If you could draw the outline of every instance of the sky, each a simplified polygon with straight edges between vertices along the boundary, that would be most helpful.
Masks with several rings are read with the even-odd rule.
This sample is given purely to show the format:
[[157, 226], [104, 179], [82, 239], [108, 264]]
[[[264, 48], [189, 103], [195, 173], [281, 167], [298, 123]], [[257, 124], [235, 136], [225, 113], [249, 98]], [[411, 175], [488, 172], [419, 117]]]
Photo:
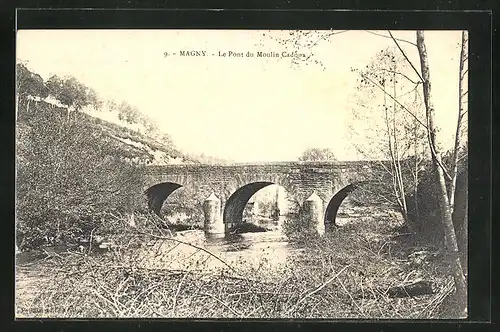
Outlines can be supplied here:
[[[298, 45], [284, 46], [275, 40], [289, 36], [289, 31], [223, 30], [18, 30], [17, 35], [17, 58], [28, 63], [30, 69], [47, 79], [53, 74], [73, 76], [96, 91], [104, 99], [128, 102], [156, 121], [163, 132], [170, 134], [177, 147], [186, 152], [199, 153], [238, 162], [279, 161], [296, 160], [306, 148], [331, 148], [339, 160], [354, 160], [360, 158], [349, 142], [348, 126], [351, 112], [356, 105], [351, 97], [355, 89], [357, 76], [350, 68], [363, 68], [377, 52], [389, 46], [394, 46], [393, 41], [366, 31], [349, 31], [331, 36], [325, 40], [319, 40], [313, 32], [305, 40], [318, 41], [312, 49]], [[445, 147], [450, 147], [453, 139], [458, 103], [459, 31], [425, 31], [437, 124], [441, 128], [438, 138]], [[311, 60], [294, 66], [288, 57], [246, 57], [246, 52], [291, 52], [295, 50], [309, 56]], [[419, 70], [418, 53], [416, 47], [407, 43], [400, 44]], [[395, 37], [415, 42], [415, 31], [393, 31]], [[181, 56], [180, 51], [206, 51], [208, 56]], [[243, 57], [227, 56], [230, 52], [243, 53]]]

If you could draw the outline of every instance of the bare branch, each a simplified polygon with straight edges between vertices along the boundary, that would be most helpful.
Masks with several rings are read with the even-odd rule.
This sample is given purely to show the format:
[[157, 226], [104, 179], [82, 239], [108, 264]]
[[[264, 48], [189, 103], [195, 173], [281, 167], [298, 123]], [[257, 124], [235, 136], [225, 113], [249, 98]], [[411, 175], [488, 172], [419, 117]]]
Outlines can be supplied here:
[[[368, 30], [366, 30], [364, 31], [378, 36], [379, 36], [387, 38], [391, 38], [391, 36], [388, 36], [383, 34]], [[396, 38], [396, 40], [410, 44], [416, 47], [417, 45], [414, 43], [407, 40]], [[392, 39], [394, 39], [393, 37]]]
[[188, 270], [184, 273], [183, 277], [179, 283], [176, 293], [174, 295], [173, 299], [173, 303], [171, 311], [172, 313], [172, 317], [175, 313], [175, 311], [177, 300], [178, 295], [180, 291], [181, 287], [185, 280], [187, 276], [187, 275], [192, 271]]
[[365, 78], [370, 81], [373, 85], [377, 87], [381, 90], [388, 96], [393, 100], [407, 112], [421, 125], [425, 128], [427, 129], [428, 128], [427, 125], [420, 121], [407, 107], [402, 104], [397, 100], [382, 87], [375, 82], [370, 78], [367, 76], [362, 74], [363, 78]]
[[[442, 163], [440, 159], [441, 158], [435, 158], [438, 164], [443, 171], [444, 174], [447, 180], [450, 181], [452, 180], [452, 178], [449, 173], [445, 167]], [[430, 147], [432, 155], [436, 157], [437, 156], [438, 156], [434, 146], [433, 144], [430, 144]]]
[[386, 197], [378, 193], [376, 193], [367, 189], [363, 187], [359, 187], [358, 189], [364, 192], [366, 192], [370, 194], [373, 194], [382, 199], [386, 202], [392, 205], [394, 204], [394, 201], [392, 201]]
[[383, 71], [389, 72], [391, 73], [400, 75], [404, 77], [408, 80], [414, 84], [418, 84], [417, 85], [422, 83], [421, 81], [417, 81], [417, 82], [411, 79], [406, 75], [400, 72], [388, 69], [382, 68], [380, 69]]
[[237, 272], [234, 268], [227, 263], [216, 255], [202, 247], [197, 246], [193, 244], [167, 236], [162, 236], [149, 233], [137, 230], [138, 233], [145, 235], [150, 236], [154, 238], [166, 240], [176, 242], [187, 245], [200, 250], [206, 253], [215, 258], [231, 269], [232, 271]]
[[318, 292], [334, 280], [345, 270], [351, 265], [346, 265], [337, 273], [332, 277], [330, 278], [321, 285], [309, 293], [305, 296], [300, 299], [297, 302], [294, 307], [295, 308], [301, 303], [311, 296]]
[[399, 97], [404, 96], [413, 92], [417, 89], [420, 84], [422, 84], [422, 82], [417, 82], [415, 86], [410, 90], [409, 91], [404, 93], [400, 95], [401, 96]]
[[424, 80], [417, 69], [415, 67], [411, 61], [408, 58], [405, 53], [402, 49], [397, 41], [393, 36], [390, 30], [388, 30], [388, 32], [398, 48], [402, 54], [418, 76], [423, 83], [424, 81]]
[[241, 313], [238, 312], [233, 309], [227, 304], [223, 301], [213, 295], [212, 295], [208, 293], [201, 293], [198, 295], [203, 296], [207, 296], [215, 300], [221, 304], [229, 310], [234, 314], [239, 317], [242, 316]]
[[465, 159], [466, 157], [467, 159], [467, 155], [466, 154], [461, 156], [457, 159], [457, 162], [459, 162]]
[[324, 35], [319, 38], [311, 45], [310, 46], [311, 48], [317, 45], [318, 42], [327, 38], [334, 35], [344, 33], [349, 31], [351, 30], [343, 30], [341, 31], [334, 31], [328, 34]]
[[459, 95], [458, 102], [458, 116], [456, 129], [455, 136], [455, 141], [453, 149], [453, 156], [451, 168], [451, 181], [449, 193], [449, 199], [450, 209], [453, 214], [454, 209], [456, 184], [457, 179], [458, 165], [458, 155], [460, 146], [461, 130], [461, 122], [463, 118], [464, 111], [463, 104], [464, 88], [463, 79], [468, 70], [464, 68], [465, 66], [465, 58], [467, 54], [467, 49], [466, 32], [462, 30], [462, 39], [459, 63], [459, 71], [458, 94]]

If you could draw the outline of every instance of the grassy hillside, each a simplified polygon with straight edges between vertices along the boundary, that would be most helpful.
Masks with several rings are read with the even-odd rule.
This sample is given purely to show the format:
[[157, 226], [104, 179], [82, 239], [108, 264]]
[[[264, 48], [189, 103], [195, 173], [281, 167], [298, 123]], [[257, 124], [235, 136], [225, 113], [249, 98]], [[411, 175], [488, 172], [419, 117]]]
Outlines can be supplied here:
[[[139, 132], [117, 124], [83, 113], [79, 112], [77, 121], [83, 126], [90, 126], [91, 129], [104, 134], [110, 144], [109, 148], [113, 150], [117, 156], [138, 164], [174, 164], [196, 163], [195, 158], [189, 157], [184, 154], [172, 146]], [[66, 115], [68, 109], [42, 101], [36, 102], [32, 101], [28, 111], [25, 102], [20, 104], [17, 126], [18, 130], [18, 144], [22, 145], [25, 137], [24, 134], [30, 130], [31, 123], [35, 115], [41, 115], [51, 117], [58, 115]]]
[[63, 244], [74, 245], [82, 238], [88, 238], [92, 232], [112, 226], [112, 216], [128, 214], [144, 208], [143, 177], [144, 165], [150, 165], [194, 163], [192, 159], [186, 156], [169, 144], [127, 128], [77, 111], [68, 112], [67, 108], [57, 106], [51, 103], [24, 98], [20, 98], [17, 113], [16, 148], [16, 235], [18, 247], [22, 250], [36, 249], [46, 245]]

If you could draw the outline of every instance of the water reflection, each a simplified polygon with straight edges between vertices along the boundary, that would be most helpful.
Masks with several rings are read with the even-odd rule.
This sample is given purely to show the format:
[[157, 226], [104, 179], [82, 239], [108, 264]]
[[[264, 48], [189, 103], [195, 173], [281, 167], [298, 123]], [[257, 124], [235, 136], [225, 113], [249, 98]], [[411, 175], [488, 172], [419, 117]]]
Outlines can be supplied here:
[[250, 248], [252, 243], [248, 241], [245, 241], [243, 234], [221, 234], [213, 235], [205, 234], [205, 244], [209, 247], [214, 247], [219, 248], [219, 251], [237, 251], [246, 249]]
[[[284, 264], [291, 253], [296, 250], [295, 246], [289, 245], [286, 235], [282, 232], [281, 225], [284, 218], [276, 221], [268, 218], [261, 218], [252, 220], [252, 224], [262, 227], [268, 230], [264, 232], [250, 232], [212, 236], [200, 233], [196, 236], [204, 236], [203, 246], [208, 250], [217, 255], [225, 261], [234, 266], [258, 267], [264, 264], [271, 270], [275, 270]], [[214, 264], [218, 265], [218, 261], [213, 261], [210, 265]], [[252, 227], [247, 228], [252, 230]]]
[[248, 250], [255, 251], [273, 247], [280, 247], [285, 246], [288, 244], [286, 236], [282, 232], [280, 227], [277, 227], [279, 221], [272, 221], [265, 219], [261, 219], [256, 221], [260, 226], [265, 228], [269, 231], [261, 232], [247, 232], [230, 234], [212, 235], [205, 234], [205, 243], [207, 247], [211, 247], [221, 252], [232, 252]]
[[[289, 244], [287, 238], [280, 227], [275, 227], [275, 221], [265, 220], [259, 223], [272, 230], [264, 232], [211, 235], [206, 235], [203, 230], [191, 230], [178, 232], [176, 238], [181, 241], [204, 248], [218, 257], [226, 263], [233, 267], [246, 269], [251, 268], [263, 268], [269, 271], [276, 271], [278, 276], [288, 257], [295, 254], [298, 248]], [[166, 241], [158, 241], [145, 253], [148, 258], [143, 262], [149, 267], [188, 270], [194, 266], [206, 272], [227, 267], [224, 263], [191, 246], [181, 245]]]

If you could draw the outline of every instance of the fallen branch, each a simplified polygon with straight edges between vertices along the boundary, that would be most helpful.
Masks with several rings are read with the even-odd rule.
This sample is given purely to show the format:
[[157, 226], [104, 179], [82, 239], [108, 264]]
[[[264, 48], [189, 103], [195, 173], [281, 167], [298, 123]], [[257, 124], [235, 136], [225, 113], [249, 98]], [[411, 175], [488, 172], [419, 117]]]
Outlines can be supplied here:
[[387, 295], [390, 297], [412, 297], [424, 295], [433, 294], [434, 292], [432, 286], [432, 282], [428, 281], [417, 281], [417, 282], [404, 286], [398, 286], [392, 287], [387, 290]]
[[174, 316], [176, 307], [177, 299], [178, 295], [183, 284], [187, 276], [190, 272], [188, 269], [184, 275], [181, 280], [177, 288], [177, 290], [173, 297], [173, 303], [171, 313], [172, 311], [172, 316]]
[[[434, 294], [433, 285], [431, 281], [420, 280], [407, 285], [400, 285], [391, 287], [385, 290], [381, 288], [376, 288], [374, 289], [390, 298], [398, 298], [413, 297], [425, 295], [429, 295]], [[359, 298], [364, 295], [366, 298], [366, 294], [362, 294], [358, 291], [355, 298]]]
[[433, 313], [444, 301], [455, 289], [454, 281], [450, 280], [442, 290], [439, 296], [432, 301], [425, 309], [426, 309], [430, 306], [432, 306], [432, 309], [428, 312], [427, 317], [428, 318], [432, 318]]
[[301, 303], [311, 296], [317, 293], [318, 292], [334, 280], [345, 270], [351, 265], [346, 265], [336, 274], [332, 277], [330, 278], [321, 285], [309, 293], [305, 296], [298, 300], [294, 307], [295, 308]]
[[202, 247], [180, 240], [170, 237], [157, 235], [148, 233], [146, 232], [138, 231], [138, 233], [149, 236], [154, 238], [171, 241], [187, 245], [200, 250], [206, 253], [215, 258], [219, 261], [221, 262], [235, 272], [237, 272], [234, 268], [227, 263], [216, 255]]
[[340, 279], [339, 278], [339, 282], [341, 286], [350, 299], [353, 305], [355, 306], [359, 313], [365, 317], [366, 317], [366, 315], [362, 309], [359, 306], [356, 302], [352, 295], [351, 294], [347, 289]]
[[223, 301], [216, 297], [210, 294], [206, 293], [201, 293], [198, 295], [203, 296], [207, 296], [215, 300], [220, 303], [225, 307], [231, 311], [234, 314], [239, 317], [243, 316], [238, 312], [233, 309]]
[[143, 235], [151, 236], [151, 237], [159, 239], [171, 241], [187, 245], [202, 251], [208, 254], [209, 256], [213, 257], [222, 263], [235, 273], [236, 275], [232, 276], [226, 275], [226, 277], [243, 280], [247, 282], [248, 284], [250, 281], [259, 282], [256, 280], [254, 280], [244, 276], [241, 276], [235, 268], [230, 265], [222, 259], [208, 250], [202, 247], [174, 238], [166, 236], [162, 236], [149, 233], [137, 230], [137, 232]]

